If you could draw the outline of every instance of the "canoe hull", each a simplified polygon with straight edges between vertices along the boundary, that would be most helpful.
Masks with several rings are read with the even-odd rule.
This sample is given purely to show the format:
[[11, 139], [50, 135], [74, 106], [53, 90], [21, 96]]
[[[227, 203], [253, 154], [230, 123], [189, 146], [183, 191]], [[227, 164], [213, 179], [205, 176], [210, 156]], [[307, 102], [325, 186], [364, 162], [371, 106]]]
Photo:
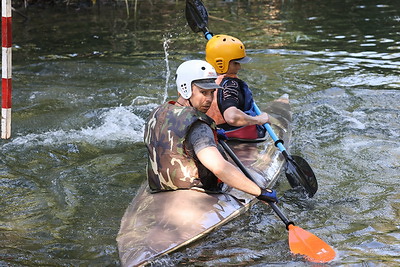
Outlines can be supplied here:
[[181, 190], [154, 194], [150, 194], [147, 187], [143, 186], [135, 199], [128, 208], [124, 217], [129, 219], [123, 221], [120, 231], [124, 235], [119, 235], [118, 240], [119, 245], [121, 262], [123, 266], [135, 266], [143, 263], [151, 259], [156, 255], [162, 255], [184, 246], [192, 242], [211, 231], [221, 223], [237, 216], [240, 212], [244, 212], [244, 204], [229, 194], [208, 194], [192, 190]]

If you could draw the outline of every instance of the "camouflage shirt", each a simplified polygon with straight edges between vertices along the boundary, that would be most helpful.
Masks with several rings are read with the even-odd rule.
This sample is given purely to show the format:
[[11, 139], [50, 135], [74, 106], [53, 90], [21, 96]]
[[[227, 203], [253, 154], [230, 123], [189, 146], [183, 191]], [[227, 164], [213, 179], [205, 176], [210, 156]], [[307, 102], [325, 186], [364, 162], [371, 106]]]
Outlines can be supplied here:
[[204, 172], [205, 167], [199, 162], [195, 156], [188, 152], [185, 146], [185, 142], [188, 133], [191, 127], [195, 122], [200, 121], [207, 123], [214, 131], [216, 128], [215, 122], [208, 116], [192, 107], [180, 107], [173, 104], [175, 102], [168, 102], [155, 109], [150, 115], [145, 126], [144, 137], [144, 141], [148, 151], [147, 175], [150, 188], [153, 192], [182, 189], [187, 189], [194, 186], [201, 187], [205, 184], [210, 184], [209, 180], [204, 182], [204, 178], [217, 180], [215, 176], [201, 177]]

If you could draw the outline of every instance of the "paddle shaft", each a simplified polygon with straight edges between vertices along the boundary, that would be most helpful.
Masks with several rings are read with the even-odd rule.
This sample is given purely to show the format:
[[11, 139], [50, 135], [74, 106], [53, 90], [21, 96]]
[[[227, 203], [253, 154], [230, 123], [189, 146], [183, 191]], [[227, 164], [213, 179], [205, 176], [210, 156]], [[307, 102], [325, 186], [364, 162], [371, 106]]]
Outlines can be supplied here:
[[[284, 155], [287, 160], [288, 155], [284, 146], [283, 145], [283, 141], [278, 138], [274, 132], [271, 126], [267, 123], [266, 123], [262, 126], [264, 126], [275, 143], [275, 144]], [[261, 110], [260, 110], [257, 105], [253, 100], [253, 107], [257, 115], [259, 115], [261, 114]]]
[[[227, 143], [222, 140], [218, 140], [221, 145], [235, 163], [240, 169], [248, 178], [254, 182], [256, 181], [254, 179], [247, 169], [236, 155], [228, 145]], [[278, 216], [285, 224], [286, 225], [286, 229], [289, 230], [289, 225], [294, 225], [294, 223], [288, 219], [274, 202], [265, 202], [268, 203]]]
[[213, 34], [207, 30], [203, 31], [204, 35], [207, 40], [210, 40], [213, 36]]
[[213, 36], [214, 35], [210, 32], [206, 30], [205, 29], [204, 34], [205, 38], [208, 40], [210, 40]]

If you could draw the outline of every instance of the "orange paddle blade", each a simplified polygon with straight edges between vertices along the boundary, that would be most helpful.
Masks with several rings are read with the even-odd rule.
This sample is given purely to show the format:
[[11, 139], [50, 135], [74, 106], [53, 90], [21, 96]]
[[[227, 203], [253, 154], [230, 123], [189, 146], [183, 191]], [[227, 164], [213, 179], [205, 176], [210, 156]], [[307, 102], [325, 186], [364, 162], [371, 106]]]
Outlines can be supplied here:
[[289, 246], [292, 253], [296, 254], [300, 254], [305, 256], [308, 261], [322, 263], [328, 262], [334, 259], [336, 255], [335, 251], [326, 243], [322, 240], [316, 236], [305, 230], [297, 226], [289, 225]]

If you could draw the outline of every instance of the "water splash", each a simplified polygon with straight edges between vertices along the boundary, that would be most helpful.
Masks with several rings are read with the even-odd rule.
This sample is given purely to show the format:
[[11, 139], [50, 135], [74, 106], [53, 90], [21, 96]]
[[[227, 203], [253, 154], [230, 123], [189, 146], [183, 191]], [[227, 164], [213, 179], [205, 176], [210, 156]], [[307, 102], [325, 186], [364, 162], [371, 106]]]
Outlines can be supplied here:
[[154, 106], [150, 104], [146, 104], [142, 106], [121, 106], [109, 109], [99, 110], [100, 115], [95, 125], [75, 130], [66, 130], [62, 129], [58, 130], [53, 130], [42, 133], [34, 133], [15, 138], [9, 143], [3, 146], [2, 149], [7, 149], [11, 146], [22, 146], [26, 147], [39, 146], [50, 146], [80, 142], [85, 142], [98, 145], [110, 145], [123, 142], [131, 143], [142, 142], [142, 139], [144, 127], [144, 119], [135, 114], [132, 110], [150, 110]]
[[144, 120], [132, 112], [131, 107], [125, 107], [122, 106], [108, 110], [101, 116], [102, 124], [96, 127], [90, 127], [80, 130], [81, 134], [86, 138], [95, 140], [95, 142], [102, 141], [114, 141], [137, 142], [142, 141], [143, 132]]
[[166, 71], [166, 77], [164, 91], [164, 95], [162, 103], [164, 103], [166, 100], [168, 96], [168, 88], [170, 73], [169, 62], [168, 57], [169, 55], [168, 50], [170, 41], [171, 41], [169, 37], [165, 36], [164, 35], [164, 39], [163, 46], [165, 55]]

